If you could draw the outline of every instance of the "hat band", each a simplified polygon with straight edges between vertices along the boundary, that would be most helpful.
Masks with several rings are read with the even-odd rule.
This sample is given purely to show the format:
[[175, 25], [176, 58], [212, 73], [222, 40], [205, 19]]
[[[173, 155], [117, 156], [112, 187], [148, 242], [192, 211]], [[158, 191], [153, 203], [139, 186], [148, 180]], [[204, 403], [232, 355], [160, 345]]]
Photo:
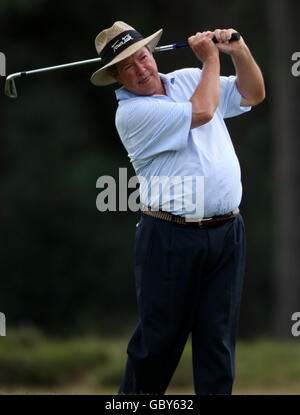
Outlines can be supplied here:
[[100, 54], [100, 56], [104, 65], [108, 64], [111, 61], [124, 50], [133, 44], [139, 41], [144, 39], [142, 35], [138, 32], [134, 30], [128, 30], [124, 31], [115, 37], [110, 41], [107, 44], [103, 49]]

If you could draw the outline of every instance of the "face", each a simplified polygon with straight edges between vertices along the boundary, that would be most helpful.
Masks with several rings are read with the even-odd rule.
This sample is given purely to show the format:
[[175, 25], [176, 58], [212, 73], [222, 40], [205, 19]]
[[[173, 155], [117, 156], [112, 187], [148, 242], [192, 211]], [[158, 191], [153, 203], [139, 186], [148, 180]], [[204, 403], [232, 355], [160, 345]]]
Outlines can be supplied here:
[[129, 57], [117, 63], [116, 65], [118, 73], [112, 76], [129, 91], [137, 95], [141, 95], [148, 96], [156, 94], [165, 94], [162, 82], [159, 76], [157, 66], [151, 52], [145, 47], [142, 48]]

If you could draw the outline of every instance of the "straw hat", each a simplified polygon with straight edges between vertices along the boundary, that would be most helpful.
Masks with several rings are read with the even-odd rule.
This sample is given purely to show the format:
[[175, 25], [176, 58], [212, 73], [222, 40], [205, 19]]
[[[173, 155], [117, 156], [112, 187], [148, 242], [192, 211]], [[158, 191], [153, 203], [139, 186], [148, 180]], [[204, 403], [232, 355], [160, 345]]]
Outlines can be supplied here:
[[97, 52], [102, 59], [104, 66], [95, 72], [91, 77], [91, 82], [95, 85], [99, 86], [108, 85], [116, 82], [109, 74], [107, 68], [130, 56], [144, 46], [148, 46], [151, 51], [153, 51], [157, 44], [162, 34], [163, 30], [161, 29], [149, 37], [145, 38], [131, 26], [121, 21], [116, 21], [111, 27], [100, 32], [95, 39], [95, 44]]

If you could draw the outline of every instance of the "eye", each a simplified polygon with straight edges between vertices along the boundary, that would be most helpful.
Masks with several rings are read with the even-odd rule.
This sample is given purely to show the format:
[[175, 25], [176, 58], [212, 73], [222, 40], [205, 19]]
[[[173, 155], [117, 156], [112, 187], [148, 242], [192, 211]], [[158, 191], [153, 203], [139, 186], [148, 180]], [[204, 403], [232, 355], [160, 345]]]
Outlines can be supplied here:
[[123, 67], [123, 68], [125, 71], [129, 70], [132, 66], [132, 64], [128, 64]]

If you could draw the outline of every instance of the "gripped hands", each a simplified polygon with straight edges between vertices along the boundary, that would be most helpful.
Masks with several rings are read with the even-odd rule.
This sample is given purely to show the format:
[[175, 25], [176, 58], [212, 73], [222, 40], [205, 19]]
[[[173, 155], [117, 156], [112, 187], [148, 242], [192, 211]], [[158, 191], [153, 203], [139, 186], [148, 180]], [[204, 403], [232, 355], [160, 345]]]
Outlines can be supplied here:
[[[235, 55], [241, 53], [246, 49], [246, 45], [242, 37], [236, 41], [229, 41], [233, 33], [237, 32], [236, 30], [231, 28], [232, 29], [217, 29], [213, 31], [198, 32], [194, 35], [188, 38], [188, 42], [190, 46], [194, 52], [197, 58], [201, 60], [203, 63], [209, 58], [218, 56], [218, 51], [231, 55]], [[212, 42], [213, 37], [216, 37], [217, 43]]]
[[194, 35], [189, 37], [188, 40], [189, 45], [194, 52], [197, 58], [204, 63], [210, 58], [218, 58], [219, 53], [218, 49], [212, 40], [214, 33], [210, 31], [203, 32], [198, 32]]
[[231, 28], [229, 29], [216, 29], [213, 33], [218, 43], [216, 43], [216, 47], [222, 52], [231, 55], [233, 55], [243, 51], [246, 47], [246, 45], [242, 37], [238, 40], [233, 41], [229, 41], [232, 35], [232, 34], [237, 32], [237, 30]]

